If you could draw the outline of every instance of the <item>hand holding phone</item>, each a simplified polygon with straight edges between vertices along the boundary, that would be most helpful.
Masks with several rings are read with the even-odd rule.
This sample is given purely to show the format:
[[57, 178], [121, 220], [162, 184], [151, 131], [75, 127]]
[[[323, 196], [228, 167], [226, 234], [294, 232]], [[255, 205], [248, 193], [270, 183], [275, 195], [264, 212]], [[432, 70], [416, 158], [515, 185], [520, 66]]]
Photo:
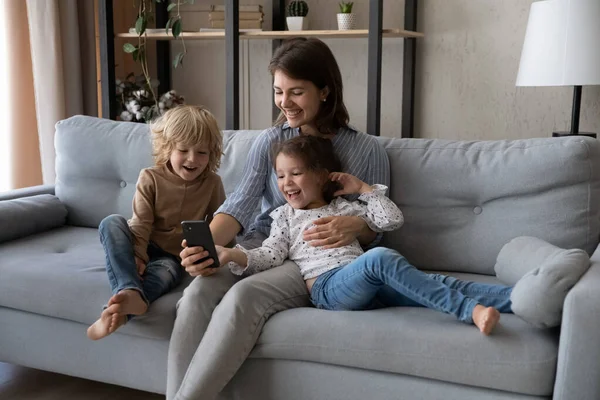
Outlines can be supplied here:
[[220, 265], [213, 238], [208, 223], [205, 221], [199, 220], [201, 221], [182, 221], [181, 223], [184, 237], [187, 242], [188, 247], [195, 247], [202, 246], [209, 254], [209, 256], [194, 263], [197, 264], [207, 260], [207, 259], [212, 258], [214, 262], [208, 267], [213, 268], [218, 268]]

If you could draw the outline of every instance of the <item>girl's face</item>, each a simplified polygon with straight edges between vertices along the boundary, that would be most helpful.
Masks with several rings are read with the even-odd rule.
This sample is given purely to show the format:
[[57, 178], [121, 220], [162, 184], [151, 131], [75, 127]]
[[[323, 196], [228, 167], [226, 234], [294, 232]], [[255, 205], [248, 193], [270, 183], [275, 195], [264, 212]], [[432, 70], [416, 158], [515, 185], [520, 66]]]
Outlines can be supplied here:
[[170, 154], [170, 163], [174, 173], [175, 173], [183, 179], [187, 181], [192, 181], [199, 177], [206, 168], [209, 162], [209, 153], [208, 146], [202, 143], [190, 147], [183, 144], [178, 143]]
[[327, 204], [324, 199], [322, 193], [327, 177], [314, 171], [306, 169], [302, 161], [286, 154], [280, 153], [276, 159], [276, 170], [278, 187], [284, 196], [287, 202], [295, 209], [311, 209], [321, 207]]
[[329, 92], [328, 88], [320, 89], [310, 81], [304, 80], [292, 79], [279, 70], [274, 73], [274, 100], [276, 105], [284, 114], [291, 128], [296, 128], [300, 127], [302, 132], [306, 134], [319, 134], [314, 127], [314, 121], [318, 113], [322, 103], [326, 98]]

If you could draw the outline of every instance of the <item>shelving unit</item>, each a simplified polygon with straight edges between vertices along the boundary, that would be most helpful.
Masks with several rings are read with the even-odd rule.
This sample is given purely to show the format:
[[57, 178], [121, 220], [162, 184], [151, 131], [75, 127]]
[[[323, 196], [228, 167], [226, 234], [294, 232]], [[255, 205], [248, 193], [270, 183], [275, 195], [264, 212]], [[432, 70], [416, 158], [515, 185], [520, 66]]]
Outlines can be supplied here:
[[[184, 40], [225, 40], [227, 73], [226, 84], [226, 120], [225, 129], [239, 129], [239, 40], [273, 40], [273, 51], [287, 38], [301, 36], [328, 39], [339, 38], [368, 38], [367, 124], [367, 132], [379, 136], [380, 126], [381, 83], [382, 38], [399, 38], [405, 40], [404, 53], [402, 106], [402, 137], [413, 137], [416, 39], [425, 36], [416, 31], [417, 11], [417, 0], [405, 0], [405, 14], [404, 29], [382, 29], [382, 20], [383, 0], [369, 0], [369, 29], [347, 31], [327, 30], [285, 31], [285, 0], [272, 0], [273, 16], [273, 31], [259, 31], [239, 32], [238, 8], [240, 0], [225, 0], [225, 31], [183, 32]], [[112, 0], [99, 0], [101, 73], [102, 89], [102, 113], [112, 119], [116, 118], [115, 106], [109, 101], [115, 97], [114, 50], [114, 37], [112, 18]], [[160, 94], [165, 92], [171, 87], [169, 41], [175, 38], [164, 33], [147, 33], [147, 39], [156, 40], [158, 60], [158, 79], [161, 83]], [[156, 4], [157, 26], [163, 26], [168, 18], [166, 7], [168, 2]], [[138, 38], [136, 33], [117, 33], [116, 38]], [[278, 109], [273, 107], [273, 116], [277, 117]]]
[[[263, 31], [239, 32], [239, 39], [245, 40], [256, 39], [283, 39], [301, 36], [308, 37], [315, 37], [327, 39], [332, 38], [368, 38], [368, 29], [343, 31], [335, 30], [320, 30], [298, 31]], [[225, 39], [225, 31], [214, 32], [186, 32], [182, 33], [183, 38], [187, 40]], [[408, 38], [416, 38], [425, 36], [421, 33], [396, 29], [385, 29], [381, 32], [383, 37]], [[172, 35], [164, 33], [148, 33], [147, 38], [151, 40], [175, 40]], [[138, 38], [137, 34], [127, 33], [120, 33], [115, 36], [122, 38]]]

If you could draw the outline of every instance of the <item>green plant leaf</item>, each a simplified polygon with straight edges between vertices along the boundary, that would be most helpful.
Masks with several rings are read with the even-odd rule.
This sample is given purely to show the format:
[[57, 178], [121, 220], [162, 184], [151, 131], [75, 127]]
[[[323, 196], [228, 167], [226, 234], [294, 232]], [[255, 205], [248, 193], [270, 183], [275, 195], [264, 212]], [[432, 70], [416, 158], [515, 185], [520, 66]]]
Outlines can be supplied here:
[[131, 53], [134, 61], [137, 61], [139, 57], [139, 53], [140, 54], [138, 50], [136, 49], [135, 51]]
[[180, 65], [181, 65], [184, 57], [184, 53], [180, 52], [175, 57], [173, 61], [173, 67], [176, 68]]
[[136, 51], [137, 49], [137, 47], [130, 43], [125, 43], [123, 46], [123, 50], [127, 53], [132, 53]]
[[136, 21], [135, 25], [136, 33], [140, 36], [144, 33], [146, 29], [147, 21], [145, 17], [144, 16], [140, 16]]
[[177, 37], [181, 35], [182, 31], [182, 26], [181, 19], [177, 19], [172, 25], [172, 31], [173, 37], [177, 38]]
[[178, 5], [176, 3], [172, 3], [170, 4], [169, 4], [167, 8], [167, 12], [169, 12]]
[[169, 35], [169, 28], [170, 28], [173, 21], [174, 20], [170, 18], [167, 22], [165, 26], [165, 34]]

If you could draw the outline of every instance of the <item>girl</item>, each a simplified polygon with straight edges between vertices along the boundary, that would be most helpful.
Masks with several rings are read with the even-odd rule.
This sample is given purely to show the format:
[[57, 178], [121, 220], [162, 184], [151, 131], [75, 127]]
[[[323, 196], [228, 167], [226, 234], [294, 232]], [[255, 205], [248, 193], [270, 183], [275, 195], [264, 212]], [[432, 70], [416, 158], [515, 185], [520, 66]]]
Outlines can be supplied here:
[[[364, 253], [357, 240], [343, 247], [331, 249], [310, 246], [303, 238], [303, 232], [311, 227], [314, 220], [326, 216], [359, 216], [376, 232], [397, 230], [403, 223], [402, 213], [393, 202], [384, 195], [387, 188], [382, 185], [368, 185], [352, 175], [338, 172], [341, 166], [335, 155], [330, 141], [310, 136], [299, 136], [281, 144], [274, 156], [278, 187], [288, 203], [271, 212], [273, 222], [269, 236], [259, 248], [248, 250], [241, 246], [232, 249], [218, 246], [220, 263], [234, 262], [229, 266], [234, 274], [252, 274], [281, 265], [288, 258], [296, 262], [311, 294], [311, 302], [319, 308], [331, 310], [359, 310], [387, 306], [423, 306], [454, 315], [461, 321], [474, 324], [486, 335], [490, 334], [499, 319], [499, 311], [511, 313], [510, 287], [469, 282], [438, 274], [427, 274], [418, 270], [396, 251], [383, 248], [375, 248]], [[336, 195], [360, 194], [358, 201], [350, 202]]]
[[182, 232], [180, 224], [181, 220], [199, 220], [211, 217], [226, 198], [220, 177], [215, 172], [219, 165], [222, 152], [222, 136], [214, 116], [201, 106], [181, 106], [168, 111], [151, 126], [155, 166], [142, 170], [139, 177], [133, 202], [133, 216], [128, 222], [120, 215], [107, 216], [100, 224], [99, 233], [106, 255], [107, 273], [113, 294], [98, 320], [87, 329], [89, 339], [97, 340], [111, 334], [133, 316], [144, 314], [152, 302], [178, 285], [184, 274], [178, 254], [181, 250]]

